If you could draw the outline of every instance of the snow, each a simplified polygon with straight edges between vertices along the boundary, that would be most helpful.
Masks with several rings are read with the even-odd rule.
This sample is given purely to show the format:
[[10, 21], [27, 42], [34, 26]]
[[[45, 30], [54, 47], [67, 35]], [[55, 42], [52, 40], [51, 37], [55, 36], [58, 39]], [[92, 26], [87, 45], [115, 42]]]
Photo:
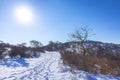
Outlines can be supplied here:
[[107, 76], [98, 74], [91, 74], [84, 71], [79, 71], [77, 70], [73, 72], [70, 72], [70, 68], [69, 66], [65, 66], [62, 64], [61, 57], [59, 53], [60, 52], [47, 52], [45, 53], [41, 53], [41, 56], [39, 58], [35, 58], [25, 59], [15, 58], [9, 59], [5, 61], [2, 61], [2, 65], [0, 65], [0, 80], [120, 80], [120, 77]]

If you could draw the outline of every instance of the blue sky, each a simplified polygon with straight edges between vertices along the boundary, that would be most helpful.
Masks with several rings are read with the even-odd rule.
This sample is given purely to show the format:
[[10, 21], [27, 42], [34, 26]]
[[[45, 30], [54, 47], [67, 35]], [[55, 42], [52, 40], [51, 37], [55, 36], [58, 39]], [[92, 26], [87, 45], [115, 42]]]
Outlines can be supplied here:
[[[0, 0], [0, 40], [4, 40], [2, 41], [7, 42], [14, 44], [25, 42], [29, 42], [31, 40], [37, 40], [43, 43], [43, 44], [47, 44], [49, 40], [50, 41], [58, 41], [65, 42], [69, 40], [68, 34], [75, 30], [77, 27], [89, 25], [89, 27], [93, 29], [93, 33], [97, 34], [90, 38], [93, 40], [94, 40], [113, 43], [120, 43], [120, 35], [119, 37], [120, 31], [120, 1], [118, 0]], [[22, 24], [18, 22], [17, 21], [14, 15], [14, 8], [20, 5], [23, 5], [28, 7], [31, 9], [34, 16], [33, 22], [28, 24]]]

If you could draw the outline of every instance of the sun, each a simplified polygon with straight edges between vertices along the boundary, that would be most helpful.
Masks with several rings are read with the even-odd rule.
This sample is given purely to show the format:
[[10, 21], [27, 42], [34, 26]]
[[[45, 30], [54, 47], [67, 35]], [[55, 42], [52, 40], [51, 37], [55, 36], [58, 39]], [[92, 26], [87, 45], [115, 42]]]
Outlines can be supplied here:
[[33, 14], [31, 9], [25, 6], [18, 6], [20, 7], [16, 7], [15, 12], [16, 19], [21, 23], [25, 24], [30, 23], [31, 23], [31, 22], [33, 18]]

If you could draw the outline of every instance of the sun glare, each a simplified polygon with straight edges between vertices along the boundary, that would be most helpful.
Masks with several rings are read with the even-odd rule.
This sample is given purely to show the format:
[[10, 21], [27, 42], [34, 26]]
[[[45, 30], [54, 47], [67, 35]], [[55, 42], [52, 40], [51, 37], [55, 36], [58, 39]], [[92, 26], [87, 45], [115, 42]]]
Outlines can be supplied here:
[[31, 9], [25, 6], [20, 6], [15, 9], [15, 13], [17, 20], [21, 23], [25, 23], [23, 24], [30, 23], [32, 21], [33, 15], [31, 10], [29, 10]]

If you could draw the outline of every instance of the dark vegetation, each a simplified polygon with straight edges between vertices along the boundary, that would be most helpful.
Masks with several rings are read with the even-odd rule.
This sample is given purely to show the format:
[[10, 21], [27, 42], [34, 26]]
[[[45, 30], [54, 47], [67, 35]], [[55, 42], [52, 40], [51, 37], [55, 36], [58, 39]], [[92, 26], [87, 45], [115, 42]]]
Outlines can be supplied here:
[[[8, 43], [4, 43], [2, 40], [0, 43], [0, 56], [1, 60], [3, 58], [9, 57], [14, 58], [18, 57], [16, 58], [28, 58], [39, 57], [41, 52], [44, 52], [44, 50], [42, 46], [40, 45], [41, 46], [37, 45], [36, 44], [37, 41], [33, 40], [33, 42], [29, 42], [33, 45], [28, 47], [24, 45], [26, 44], [24, 43], [16, 45], [12, 45]], [[34, 44], [35, 42], [35, 46]]]

